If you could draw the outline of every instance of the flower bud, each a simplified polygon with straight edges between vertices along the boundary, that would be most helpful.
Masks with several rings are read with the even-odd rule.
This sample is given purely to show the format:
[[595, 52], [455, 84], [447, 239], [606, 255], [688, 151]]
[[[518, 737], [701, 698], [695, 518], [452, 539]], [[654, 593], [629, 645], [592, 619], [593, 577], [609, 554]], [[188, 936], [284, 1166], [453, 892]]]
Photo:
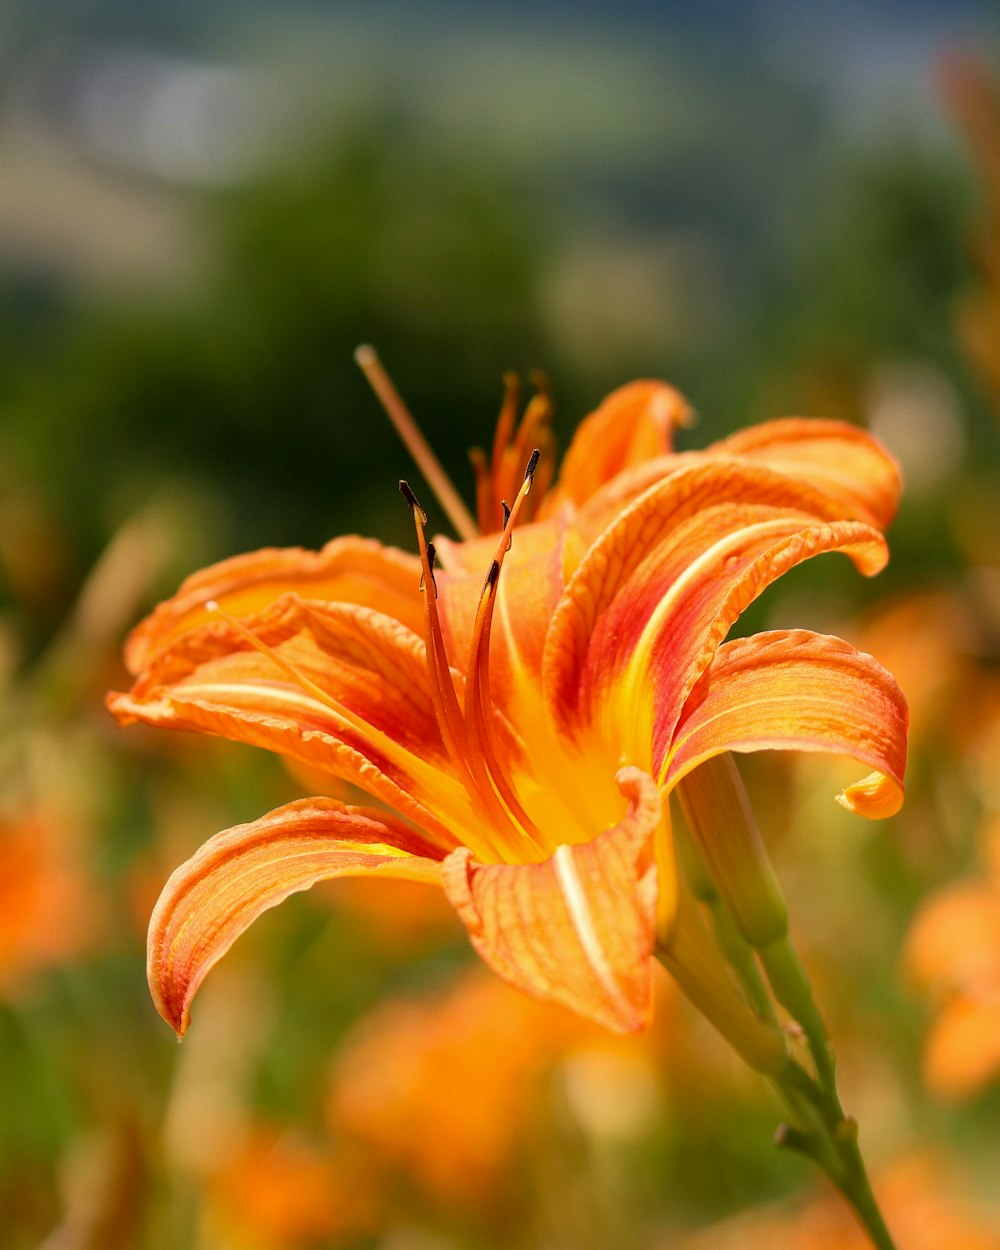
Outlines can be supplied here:
[[740, 775], [732, 755], [727, 753], [707, 760], [682, 779], [678, 786], [678, 795], [683, 811], [716, 887], [748, 942], [755, 948], [769, 946], [787, 933], [787, 912], [780, 886], [771, 866]]
[[679, 895], [676, 915], [668, 942], [657, 950], [657, 956], [693, 1004], [723, 1036], [749, 1066], [760, 1073], [773, 1077], [787, 1069], [788, 1053], [785, 1038], [775, 1026], [754, 1012], [738, 991], [722, 955], [705, 926], [695, 900], [682, 888]]

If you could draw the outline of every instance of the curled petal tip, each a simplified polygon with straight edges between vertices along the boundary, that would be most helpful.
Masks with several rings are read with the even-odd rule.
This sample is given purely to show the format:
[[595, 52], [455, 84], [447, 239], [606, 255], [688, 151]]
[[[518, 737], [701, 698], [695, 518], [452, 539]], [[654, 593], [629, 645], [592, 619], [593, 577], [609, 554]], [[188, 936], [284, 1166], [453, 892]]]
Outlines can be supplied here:
[[123, 692], [111, 691], [105, 695], [104, 703], [107, 710], [123, 726], [134, 722], [136, 718], [127, 710], [128, 698]]
[[872, 772], [861, 780], [847, 787], [836, 797], [836, 801], [852, 812], [873, 819], [883, 819], [895, 815], [903, 804], [903, 789], [897, 782], [881, 773]]
[[162, 897], [151, 918], [148, 937], [147, 964], [147, 979], [153, 1004], [158, 1014], [173, 1031], [178, 1043], [182, 1041], [190, 1024], [190, 1004], [199, 985], [172, 976], [169, 961], [162, 959], [156, 937], [156, 919], [163, 906]]

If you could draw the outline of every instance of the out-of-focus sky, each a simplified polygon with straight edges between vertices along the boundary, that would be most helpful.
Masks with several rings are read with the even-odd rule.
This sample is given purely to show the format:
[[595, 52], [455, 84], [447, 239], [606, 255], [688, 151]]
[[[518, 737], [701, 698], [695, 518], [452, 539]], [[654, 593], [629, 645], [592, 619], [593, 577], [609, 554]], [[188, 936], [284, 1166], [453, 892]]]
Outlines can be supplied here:
[[906, 137], [921, 144], [940, 141], [941, 124], [929, 67], [943, 44], [978, 44], [997, 34], [997, 17], [985, 0], [821, 3], [548, 3], [260, 3], [77, 3], [45, 1], [8, 5], [2, 20], [4, 80], [0, 143], [0, 254], [7, 265], [52, 267], [98, 283], [167, 282], [187, 271], [197, 246], [175, 201], [178, 191], [237, 184], [270, 162], [307, 149], [317, 127], [347, 126], [371, 113], [466, 160], [505, 171], [523, 195], [557, 201], [566, 230], [626, 240], [686, 231], [684, 253], [722, 282], [736, 254], [767, 245], [825, 190], [824, 173], [846, 147]]

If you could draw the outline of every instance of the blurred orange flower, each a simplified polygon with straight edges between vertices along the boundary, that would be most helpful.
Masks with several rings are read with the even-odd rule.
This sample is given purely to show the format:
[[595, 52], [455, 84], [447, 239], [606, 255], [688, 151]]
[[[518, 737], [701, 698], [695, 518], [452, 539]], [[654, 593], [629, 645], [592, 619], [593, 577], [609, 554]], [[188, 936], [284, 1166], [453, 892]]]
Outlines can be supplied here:
[[[911, 1250], [1000, 1250], [1000, 1212], [962, 1196], [962, 1181], [948, 1161], [926, 1154], [917, 1154], [886, 1169], [875, 1179], [874, 1190], [896, 1244]], [[796, 1214], [756, 1214], [740, 1218], [683, 1242], [683, 1250], [768, 1250], [779, 1245], [784, 1250], [868, 1250], [871, 1241], [849, 1211], [832, 1196], [824, 1196]]]
[[283, 1250], [343, 1244], [372, 1229], [376, 1221], [376, 1197], [368, 1174], [350, 1157], [340, 1157], [293, 1134], [280, 1135], [258, 1125], [207, 1184], [205, 1221], [211, 1244], [225, 1245], [233, 1250]]
[[11, 994], [31, 975], [79, 956], [93, 945], [97, 931], [92, 884], [77, 862], [75, 853], [42, 818], [36, 817], [15, 821], [0, 819], [0, 993]]
[[643, 381], [617, 391], [581, 426], [558, 480], [531, 523], [522, 523], [540, 456], [533, 453], [497, 536], [431, 544], [410, 488], [420, 560], [358, 538], [337, 539], [319, 553], [265, 550], [199, 572], [134, 632], [126, 651], [136, 684], [108, 701], [118, 719], [229, 736], [286, 754], [355, 783], [399, 814], [322, 798], [301, 800], [215, 837], [171, 877], [150, 922], [149, 976], [158, 1010], [182, 1034], [192, 999], [206, 973], [259, 913], [322, 878], [372, 873], [442, 885], [481, 957], [507, 981], [618, 1031], [642, 1029], [651, 1012], [650, 958], [657, 930], [669, 931], [677, 892], [665, 796], [701, 762], [728, 751], [795, 748], [846, 753], [872, 771], [840, 796], [846, 806], [869, 816], [889, 815], [901, 804], [907, 713], [898, 685], [876, 661], [840, 640], [796, 629], [722, 642], [744, 608], [786, 570], [823, 551], [843, 550], [866, 576], [880, 571], [888, 555], [880, 532], [895, 508], [899, 481], [891, 458], [861, 430], [828, 422], [777, 421], [738, 434], [703, 453], [670, 454], [670, 429], [680, 401], [670, 387]]
[[975, 1094], [1000, 1073], [1000, 820], [994, 820], [985, 837], [992, 867], [987, 878], [953, 885], [934, 893], [921, 908], [908, 935], [905, 959], [912, 980], [933, 994], [937, 1002], [937, 1012], [925, 1047], [924, 1076], [930, 1090], [939, 1096], [959, 1098]]
[[447, 1207], [478, 1208], [504, 1201], [503, 1174], [526, 1127], [542, 1073], [571, 1041], [594, 1036], [597, 1030], [573, 1016], [512, 991], [496, 980], [475, 973], [465, 976], [443, 997], [389, 1000], [374, 1009], [342, 1047], [335, 1064], [328, 1105], [331, 1129], [361, 1145], [385, 1166], [396, 1171]]
[[[659, 1063], [650, 1046], [639, 1049], [563, 1010], [518, 993], [478, 970], [471, 970], [441, 996], [390, 1000], [376, 1007], [345, 1042], [334, 1064], [327, 1113], [333, 1134], [369, 1154], [376, 1168], [394, 1173], [449, 1210], [501, 1211], [511, 1195], [512, 1160], [531, 1130], [540, 1086], [560, 1061], [571, 1060], [576, 1105], [585, 1101], [593, 1119], [609, 1120], [607, 1108], [590, 1106], [601, 1093], [616, 1098], [616, 1125], [628, 1121], [638, 1129], [648, 1126], [642, 1114], [656, 1094]], [[600, 1090], [586, 1078], [599, 1059]], [[642, 1110], [629, 1094], [639, 1080]]]

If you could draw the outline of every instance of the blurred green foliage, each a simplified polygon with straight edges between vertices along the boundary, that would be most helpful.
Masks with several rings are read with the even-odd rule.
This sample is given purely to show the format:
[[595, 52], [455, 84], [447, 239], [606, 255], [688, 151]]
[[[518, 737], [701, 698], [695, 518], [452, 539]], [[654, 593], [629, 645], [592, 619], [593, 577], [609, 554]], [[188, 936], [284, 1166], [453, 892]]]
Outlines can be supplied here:
[[140, 307], [64, 306], [30, 337], [3, 380], [6, 433], [23, 465], [51, 490], [90, 559], [109, 530], [159, 482], [175, 477], [195, 479], [225, 500], [231, 530], [210, 542], [216, 553], [270, 543], [319, 543], [335, 532], [372, 525], [374, 487], [388, 500], [407, 460], [353, 361], [354, 347], [371, 340], [404, 384], [409, 403], [434, 430], [442, 458], [457, 477], [465, 473], [465, 445], [489, 434], [505, 367], [529, 368], [548, 355], [534, 284], [538, 250], [500, 180], [470, 177], [448, 160], [374, 128], [324, 149], [295, 172], [222, 196], [204, 207], [214, 245], [204, 292], [189, 305]]

